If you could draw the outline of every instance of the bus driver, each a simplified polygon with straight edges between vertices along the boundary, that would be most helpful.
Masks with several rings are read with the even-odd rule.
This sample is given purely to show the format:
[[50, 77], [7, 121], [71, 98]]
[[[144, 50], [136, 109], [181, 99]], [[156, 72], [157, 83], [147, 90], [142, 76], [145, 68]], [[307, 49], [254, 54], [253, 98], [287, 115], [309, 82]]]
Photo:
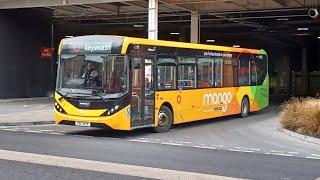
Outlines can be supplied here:
[[95, 88], [100, 86], [99, 79], [98, 75], [99, 75], [98, 71], [96, 71], [93, 64], [92, 63], [88, 63], [87, 66], [87, 68], [85, 72], [82, 76], [83, 79], [85, 79], [84, 83], [84, 87], [91, 87]]

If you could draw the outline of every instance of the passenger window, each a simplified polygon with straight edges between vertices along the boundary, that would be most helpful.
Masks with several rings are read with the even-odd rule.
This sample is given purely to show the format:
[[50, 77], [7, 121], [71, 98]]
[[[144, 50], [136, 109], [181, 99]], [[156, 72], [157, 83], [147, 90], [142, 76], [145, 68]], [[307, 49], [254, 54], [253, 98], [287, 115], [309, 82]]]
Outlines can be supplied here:
[[264, 80], [265, 80], [267, 73], [268, 69], [268, 65], [267, 60], [268, 62], [267, 56], [263, 55], [257, 55], [256, 59], [254, 60], [256, 60], [257, 70], [257, 85], [262, 85]]
[[201, 88], [206, 88], [213, 87], [214, 83], [214, 59], [210, 58], [199, 58], [198, 61], [198, 87]]
[[258, 71], [256, 70], [258, 70], [254, 56], [254, 55], [251, 54], [250, 57], [251, 57], [250, 60], [250, 64], [251, 62], [250, 67], [251, 81], [251, 85], [252, 85], [256, 86], [257, 84], [257, 77], [258, 73], [257, 75]]
[[169, 90], [176, 89], [176, 60], [173, 58], [158, 58], [157, 70], [158, 74], [158, 90]]
[[216, 58], [214, 62], [214, 86], [217, 87], [223, 87], [223, 59], [221, 58]]
[[233, 87], [234, 85], [234, 64], [232, 58], [232, 57], [230, 58], [224, 58], [223, 72], [224, 76], [223, 77], [223, 86], [226, 87]]
[[196, 88], [196, 59], [194, 58], [189, 58], [179, 57], [178, 60], [179, 60], [178, 71], [178, 85], [183, 89], [189, 89]]
[[238, 66], [238, 85], [241, 86], [249, 86], [250, 84], [250, 59], [247, 54], [240, 54], [240, 57], [238, 59], [239, 63]]

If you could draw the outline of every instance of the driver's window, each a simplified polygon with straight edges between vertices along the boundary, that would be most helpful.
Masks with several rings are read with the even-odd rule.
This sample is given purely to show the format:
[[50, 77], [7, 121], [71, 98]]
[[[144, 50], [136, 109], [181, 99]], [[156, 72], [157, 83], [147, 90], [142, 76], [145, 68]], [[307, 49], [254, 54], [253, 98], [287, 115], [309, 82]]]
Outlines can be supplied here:
[[101, 64], [97, 62], [96, 58], [100, 58], [99, 57], [93, 56], [75, 56], [71, 57], [66, 56], [62, 56], [62, 60], [61, 73], [59, 78], [61, 78], [61, 82], [60, 86], [68, 88], [97, 88], [101, 87]]

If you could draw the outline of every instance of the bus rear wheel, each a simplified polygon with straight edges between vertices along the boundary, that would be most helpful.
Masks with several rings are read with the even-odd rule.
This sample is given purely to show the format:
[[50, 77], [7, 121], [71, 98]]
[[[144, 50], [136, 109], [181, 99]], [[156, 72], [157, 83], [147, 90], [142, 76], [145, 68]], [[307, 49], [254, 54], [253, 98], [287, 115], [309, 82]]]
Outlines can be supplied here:
[[155, 132], [159, 133], [168, 132], [170, 129], [173, 123], [173, 118], [172, 111], [166, 106], [162, 106], [160, 109], [158, 116], [158, 126], [154, 128]]
[[248, 115], [250, 110], [250, 106], [249, 101], [247, 97], [245, 97], [242, 99], [241, 106], [241, 114], [240, 114], [242, 118], [246, 118]]

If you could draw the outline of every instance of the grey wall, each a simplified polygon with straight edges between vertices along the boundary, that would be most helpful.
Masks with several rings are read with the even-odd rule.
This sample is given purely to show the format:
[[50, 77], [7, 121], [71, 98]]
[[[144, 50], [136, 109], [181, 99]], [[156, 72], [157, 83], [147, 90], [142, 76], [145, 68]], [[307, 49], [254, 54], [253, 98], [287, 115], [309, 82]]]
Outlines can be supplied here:
[[40, 58], [40, 47], [51, 47], [51, 26], [50, 20], [37, 12], [30, 10], [9, 10], [7, 11], [0, 11], [0, 98], [34, 97], [39, 96], [45, 96], [52, 87], [51, 74], [51, 69], [52, 65], [50, 60], [45, 60]]

